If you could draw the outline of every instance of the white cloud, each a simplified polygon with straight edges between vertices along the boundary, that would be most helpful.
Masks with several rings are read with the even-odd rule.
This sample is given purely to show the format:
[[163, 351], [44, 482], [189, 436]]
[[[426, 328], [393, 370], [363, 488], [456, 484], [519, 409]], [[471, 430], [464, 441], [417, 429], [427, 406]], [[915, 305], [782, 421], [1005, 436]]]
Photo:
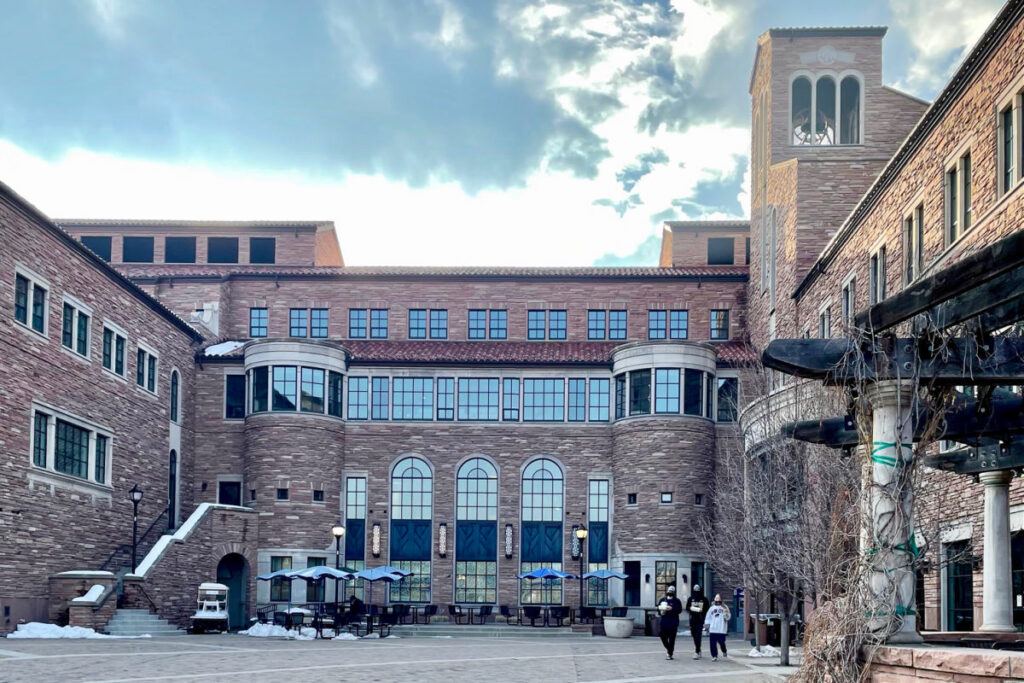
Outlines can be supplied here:
[[341, 63], [347, 66], [358, 83], [364, 87], [374, 86], [379, 77], [379, 69], [367, 44], [363, 39], [359, 27], [348, 13], [343, 6], [332, 5], [327, 9], [328, 31], [331, 39], [341, 54]]
[[906, 77], [897, 82], [897, 86], [929, 98], [946, 82], [1002, 6], [1003, 0], [890, 0], [894, 23], [905, 31], [913, 51]]
[[98, 30], [107, 38], [114, 41], [123, 40], [127, 35], [127, 25], [134, 8], [133, 4], [127, 0], [84, 0], [92, 21]]

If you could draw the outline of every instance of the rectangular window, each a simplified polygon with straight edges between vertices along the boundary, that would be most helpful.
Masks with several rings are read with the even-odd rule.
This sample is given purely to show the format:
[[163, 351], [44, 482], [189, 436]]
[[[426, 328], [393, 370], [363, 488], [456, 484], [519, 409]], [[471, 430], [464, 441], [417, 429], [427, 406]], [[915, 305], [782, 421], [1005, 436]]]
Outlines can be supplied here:
[[39, 285], [34, 283], [33, 287], [32, 308], [32, 328], [37, 332], [45, 335], [46, 329], [47, 306], [46, 304], [47, 290]]
[[300, 401], [300, 408], [301, 412], [323, 413], [325, 406], [325, 371], [321, 369], [302, 367], [301, 372]]
[[904, 284], [909, 284], [916, 280], [922, 274], [924, 263], [923, 248], [923, 205], [919, 205], [912, 213], [904, 219], [903, 237], [904, 255]]
[[293, 366], [274, 366], [272, 370], [273, 381], [272, 390], [272, 411], [295, 411], [297, 400], [297, 368]]
[[448, 311], [444, 309], [431, 309], [429, 313], [430, 323], [430, 339], [448, 339]]
[[953, 244], [970, 228], [972, 218], [971, 168], [970, 153], [961, 156], [946, 172], [946, 234], [945, 241], [947, 247]]
[[348, 380], [348, 419], [361, 420], [368, 419], [369, 413], [368, 409], [369, 405], [369, 380], [365, 377], [352, 377], [350, 376]]
[[671, 339], [675, 339], [684, 340], [688, 338], [688, 310], [671, 310], [669, 316], [669, 335]]
[[245, 416], [245, 400], [246, 384], [244, 375], [225, 375], [225, 419], [243, 419]]
[[358, 339], [367, 337], [367, 309], [349, 309], [349, 338]]
[[238, 256], [239, 246], [237, 237], [208, 237], [207, 242], [208, 253], [207, 256], [207, 262], [213, 264], [231, 264], [238, 263]]
[[748, 236], [745, 240], [745, 262], [744, 260], [745, 265], [750, 265], [750, 239]]
[[94, 480], [98, 483], [105, 484], [106, 480], [108, 453], [108, 445], [109, 441], [108, 437], [102, 434], [96, 434], [94, 444]]
[[146, 387], [148, 391], [155, 393], [156, 389], [157, 363], [157, 359], [153, 354], [148, 354], [147, 359], [147, 378]]
[[249, 334], [251, 338], [267, 337], [268, 333], [268, 309], [261, 307], [250, 308]]
[[54, 469], [58, 472], [84, 479], [88, 479], [88, 448], [90, 431], [60, 419], [56, 419], [56, 441], [54, 455]]
[[81, 236], [81, 243], [106, 262], [110, 262], [112, 255], [112, 237], [108, 236]]
[[146, 349], [139, 347], [137, 351], [136, 384], [155, 394], [156, 388], [155, 384], [156, 376], [156, 365], [157, 361], [156, 356]]
[[76, 352], [80, 355], [87, 357], [89, 352], [89, 326], [90, 316], [72, 304], [65, 301], [63, 305], [62, 328], [62, 345]]
[[458, 383], [458, 420], [494, 421], [498, 420], [499, 392], [499, 380], [495, 378], [459, 378]]
[[449, 421], [454, 420], [455, 411], [454, 402], [454, 378], [437, 378], [437, 420], [442, 421]]
[[468, 339], [473, 340], [481, 340], [487, 338], [487, 309], [470, 309], [468, 312]]
[[303, 338], [307, 337], [308, 327], [308, 309], [292, 308], [289, 312], [289, 336]]
[[154, 260], [154, 237], [127, 236], [122, 237], [122, 261], [125, 263], [152, 263]]
[[323, 308], [315, 308], [310, 310], [310, 338], [328, 338], [329, 314], [329, 309]]
[[126, 339], [120, 335], [115, 335], [114, 340], [114, 372], [119, 375], [125, 376], [127, 363], [126, 356]]
[[548, 310], [549, 339], [554, 340], [565, 340], [567, 337], [567, 312], [564, 310]]
[[730, 336], [729, 327], [729, 309], [716, 309], [711, 311], [710, 317], [711, 325], [710, 336], [711, 340], [728, 340]]
[[393, 379], [392, 390], [392, 418], [396, 420], [433, 420], [433, 398], [434, 387], [432, 378], [401, 378], [397, 377]]
[[708, 260], [708, 265], [734, 265], [734, 238], [728, 237], [726, 238], [708, 238], [707, 244]]
[[502, 419], [505, 421], [518, 421], [520, 416], [520, 381], [516, 378], [505, 378], [503, 381], [503, 398]]
[[959, 188], [957, 167], [954, 167], [946, 171], [946, 245], [954, 244], [958, 238], [960, 229], [958, 199]]
[[[366, 477], [348, 477], [346, 480], [346, 500], [345, 507], [347, 519], [365, 519], [367, 511], [367, 498]], [[363, 559], [361, 558], [345, 558], [348, 559]]]
[[685, 369], [684, 374], [684, 413], [687, 415], [700, 416], [702, 411], [703, 399], [703, 389], [702, 385], [704, 373], [698, 370], [692, 369]]
[[489, 312], [489, 324], [490, 338], [493, 340], [503, 340], [507, 338], [507, 329], [508, 321], [507, 310], [503, 309], [491, 309]]
[[330, 371], [328, 374], [328, 415], [340, 418], [343, 416], [342, 408], [343, 376], [341, 373]]
[[285, 487], [277, 487], [276, 490], [275, 500], [284, 501], [289, 500], [290, 496], [289, 488]]
[[388, 390], [389, 382], [389, 378], [385, 377], [373, 377], [371, 384], [372, 389], [371, 400], [371, 419], [378, 420], [387, 420], [389, 415], [389, 394]]
[[612, 340], [622, 340], [627, 338], [627, 310], [611, 310], [609, 313], [609, 323], [608, 338]]
[[667, 311], [661, 310], [648, 310], [648, 338], [652, 340], [662, 340], [666, 338], [667, 334]]
[[680, 373], [678, 369], [655, 369], [655, 413], [679, 413], [680, 386]]
[[651, 374], [650, 370], [639, 370], [629, 372], [629, 415], [651, 414]]
[[853, 319], [856, 312], [856, 294], [855, 279], [850, 279], [843, 287], [841, 291], [841, 302], [843, 321], [844, 326], [851, 329], [853, 325]]
[[971, 157], [969, 153], [961, 157], [961, 169], [962, 199], [961, 203], [962, 207], [962, 231], [967, 232], [971, 227], [973, 218], [972, 189], [972, 176]]
[[605, 310], [588, 310], [588, 339], [593, 340], [602, 340], [606, 338], [607, 314]]
[[[656, 561], [655, 566], [655, 595], [660, 596], [665, 595], [669, 586], [676, 586], [677, 563], [673, 561]], [[710, 592], [711, 587], [705, 587]], [[671, 492], [669, 496], [671, 503]], [[694, 579], [695, 583], [698, 580]]]
[[462, 604], [494, 604], [497, 600], [497, 561], [455, 561], [455, 602]]
[[826, 339], [831, 337], [831, 318], [830, 307], [825, 307], [819, 312], [818, 323], [818, 337], [822, 339]]
[[1014, 108], [1010, 105], [1000, 113], [1000, 123], [1001, 145], [1000, 151], [1001, 171], [1000, 189], [1003, 194], [1007, 193], [1013, 186], [1015, 177], [1014, 160], [1015, 153], [1014, 146]]
[[250, 237], [249, 241], [250, 251], [250, 256], [249, 260], [251, 264], [274, 264], [276, 261], [276, 238], [271, 237], [267, 238], [257, 237]]
[[564, 379], [523, 379], [523, 421], [564, 421]]
[[[606, 531], [609, 519], [610, 499], [610, 481], [600, 479], [593, 479], [588, 482], [588, 508], [587, 513], [588, 523], [597, 523], [604, 526]], [[588, 571], [594, 571], [608, 568], [606, 543], [601, 543], [593, 532], [588, 536], [587, 567]], [[591, 606], [602, 606], [608, 604], [608, 581], [592, 579], [587, 582], [587, 604]]]
[[33, 465], [44, 468], [47, 466], [48, 440], [48, 429], [50, 416], [42, 412], [36, 411], [34, 416], [33, 443]]
[[16, 275], [15, 298], [15, 319], [19, 322], [26, 325], [28, 324], [28, 311], [29, 307], [28, 303], [29, 295], [29, 280], [21, 275]]
[[196, 263], [196, 237], [169, 236], [165, 238], [165, 252], [164, 263]]
[[[270, 593], [270, 600], [273, 602], [291, 602], [291, 580], [286, 578], [275, 578], [271, 580]], [[292, 558], [289, 556], [271, 556], [271, 572], [292, 569]]]
[[620, 419], [625, 417], [626, 398], [626, 376], [625, 373], [615, 376], [615, 419]]
[[717, 382], [717, 420], [720, 422], [735, 422], [738, 414], [738, 378], [719, 378]]
[[875, 253], [871, 255], [869, 262], [869, 303], [873, 305], [883, 301], [886, 297], [886, 286], [887, 282], [886, 263], [886, 247], [882, 246]]
[[590, 422], [607, 422], [609, 419], [609, 389], [610, 381], [606, 379], [597, 378], [599, 379], [590, 379], [589, 388], [589, 413], [588, 417]]
[[254, 368], [252, 371], [252, 413], [263, 412], [268, 411], [269, 370], [268, 366]]
[[582, 422], [586, 420], [586, 379], [580, 378], [572, 378], [568, 380], [568, 409], [567, 416], [569, 422]]
[[541, 340], [545, 339], [546, 325], [546, 318], [545, 320], [546, 311], [542, 310], [528, 310], [528, 339], [533, 340]]
[[426, 309], [409, 309], [408, 314], [408, 337], [411, 339], [427, 339], [427, 313]]
[[371, 309], [370, 314], [370, 336], [374, 339], [386, 339], [388, 336], [388, 323], [389, 313], [388, 309]]

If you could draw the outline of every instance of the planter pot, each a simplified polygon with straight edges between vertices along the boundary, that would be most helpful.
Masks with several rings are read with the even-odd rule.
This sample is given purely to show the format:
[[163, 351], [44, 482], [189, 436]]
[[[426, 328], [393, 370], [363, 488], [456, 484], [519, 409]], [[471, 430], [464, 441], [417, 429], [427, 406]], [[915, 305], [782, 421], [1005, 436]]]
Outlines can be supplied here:
[[630, 617], [604, 617], [604, 629], [607, 636], [613, 638], [627, 638], [631, 636], [634, 628], [634, 620]]

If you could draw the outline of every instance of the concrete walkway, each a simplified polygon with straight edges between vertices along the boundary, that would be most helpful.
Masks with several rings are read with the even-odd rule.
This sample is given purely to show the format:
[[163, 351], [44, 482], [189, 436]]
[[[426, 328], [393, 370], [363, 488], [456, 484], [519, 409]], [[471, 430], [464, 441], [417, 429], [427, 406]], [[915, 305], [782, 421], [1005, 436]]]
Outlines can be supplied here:
[[7, 683], [49, 681], [72, 683], [126, 683], [140, 681], [300, 681], [313, 680], [432, 681], [450, 683], [458, 681], [586, 681], [592, 683], [707, 681], [726, 683], [782, 681], [785, 672], [765, 661], [746, 658], [750, 645], [741, 641], [730, 642], [731, 659], [712, 663], [708, 656], [694, 662], [691, 641], [679, 639], [676, 661], [667, 661], [659, 640], [653, 638], [609, 639], [419, 638], [349, 641], [290, 641], [229, 635], [208, 635], [167, 638], [120, 640], [0, 640], [0, 681]]

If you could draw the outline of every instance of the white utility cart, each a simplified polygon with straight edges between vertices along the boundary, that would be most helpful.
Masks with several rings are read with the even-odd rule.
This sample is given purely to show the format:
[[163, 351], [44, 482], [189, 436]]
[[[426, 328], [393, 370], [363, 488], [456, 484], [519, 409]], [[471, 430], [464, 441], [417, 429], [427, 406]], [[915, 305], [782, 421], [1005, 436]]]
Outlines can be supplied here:
[[209, 631], [228, 631], [230, 624], [227, 603], [229, 588], [222, 583], [201, 583], [198, 590], [197, 611], [191, 618], [192, 628], [192, 633], [201, 633]]

